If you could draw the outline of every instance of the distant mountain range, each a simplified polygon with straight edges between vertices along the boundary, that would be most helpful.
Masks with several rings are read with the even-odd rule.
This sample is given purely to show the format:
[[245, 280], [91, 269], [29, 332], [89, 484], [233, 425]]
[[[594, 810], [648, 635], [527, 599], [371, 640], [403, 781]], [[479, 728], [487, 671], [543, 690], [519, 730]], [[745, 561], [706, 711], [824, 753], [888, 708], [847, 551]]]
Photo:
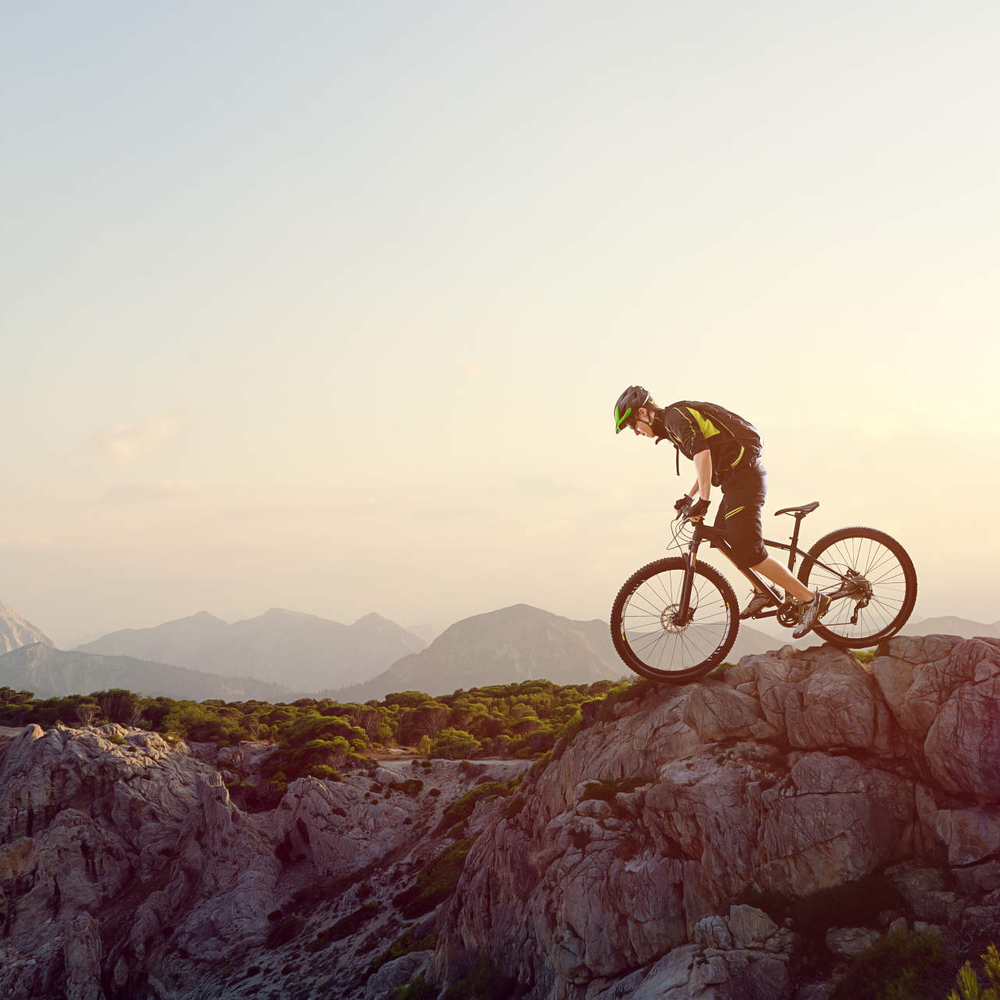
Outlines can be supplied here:
[[39, 698], [91, 693], [112, 688], [124, 688], [140, 694], [198, 701], [217, 699], [228, 701], [258, 700], [272, 702], [293, 700], [302, 695], [280, 685], [251, 678], [225, 678], [176, 666], [146, 661], [124, 656], [103, 656], [74, 651], [63, 651], [37, 641], [0, 656], [0, 684], [18, 690], [30, 690]]
[[[230, 624], [205, 612], [150, 628], [117, 631], [68, 652], [55, 649], [45, 634], [0, 601], [0, 684], [46, 697], [122, 687], [146, 694], [193, 699], [289, 701], [307, 695], [325, 694], [347, 702], [379, 699], [392, 692], [415, 689], [435, 696], [466, 688], [544, 678], [560, 685], [631, 676], [612, 648], [607, 623], [601, 620], [575, 621], [523, 604], [466, 618], [452, 625], [427, 646], [419, 636], [374, 613], [348, 626], [305, 614], [275, 608], [255, 618]], [[943, 634], [1000, 637], [1000, 622], [989, 624], [949, 616], [919, 620], [904, 630], [909, 635]], [[735, 663], [743, 656], [779, 648], [784, 641], [743, 624], [727, 660]]]
[[258, 617], [230, 624], [206, 612], [150, 628], [121, 630], [77, 647], [80, 652], [137, 658], [221, 675], [250, 677], [304, 691], [317, 691], [371, 678], [402, 657], [425, 648], [426, 642], [378, 614], [369, 614], [349, 626], [311, 615], [273, 608]]
[[[588, 683], [603, 679], [615, 679], [632, 675], [612, 646], [608, 623], [602, 620], [574, 621], [522, 603], [500, 610], [470, 617], [453, 625], [421, 652], [404, 657], [369, 682], [328, 693], [342, 702], [380, 699], [392, 692], [414, 690], [438, 695], [472, 687], [514, 683], [541, 677], [557, 684]], [[778, 647], [779, 642], [751, 628], [742, 628], [729, 659]]]
[[989, 624], [982, 623], [954, 616], [940, 616], [920, 620], [915, 624], [910, 623], [901, 631], [907, 635], [929, 635], [933, 634], [956, 635], [963, 638], [986, 637], [1000, 638], [1000, 621]]
[[37, 628], [22, 617], [8, 605], [0, 601], [0, 654], [33, 643], [43, 643], [49, 646], [53, 645], [52, 641]]

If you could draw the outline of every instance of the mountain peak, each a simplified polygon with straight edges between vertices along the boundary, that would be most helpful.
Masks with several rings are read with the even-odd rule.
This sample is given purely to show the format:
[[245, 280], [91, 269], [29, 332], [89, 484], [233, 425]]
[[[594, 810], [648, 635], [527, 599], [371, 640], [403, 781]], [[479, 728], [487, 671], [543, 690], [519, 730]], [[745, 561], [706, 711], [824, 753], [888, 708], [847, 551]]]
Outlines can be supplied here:
[[378, 624], [382, 624], [389, 623], [389, 620], [383, 616], [375, 612], [371, 612], [357, 619], [353, 624], [358, 625], [367, 623]]
[[0, 600], [0, 654], [26, 645], [40, 643], [51, 647], [55, 645], [50, 638], [21, 616], [8, 605]]
[[367, 615], [356, 629], [315, 615], [273, 606], [259, 616], [228, 624], [205, 612], [151, 628], [119, 631], [78, 647], [81, 652], [132, 657], [225, 676], [246, 675], [306, 692], [316, 692], [375, 676], [403, 656], [425, 647], [425, 641], [378, 615]]

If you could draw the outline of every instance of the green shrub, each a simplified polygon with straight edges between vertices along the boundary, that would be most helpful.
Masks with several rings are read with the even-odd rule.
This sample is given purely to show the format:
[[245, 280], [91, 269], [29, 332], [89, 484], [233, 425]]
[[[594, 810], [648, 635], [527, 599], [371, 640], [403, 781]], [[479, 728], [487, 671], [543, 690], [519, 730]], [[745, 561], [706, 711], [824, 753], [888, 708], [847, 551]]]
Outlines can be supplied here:
[[295, 916], [287, 916], [280, 920], [276, 921], [270, 930], [264, 946], [269, 949], [279, 948], [293, 939], [300, 931], [303, 921]]
[[326, 765], [312, 765], [309, 770], [309, 774], [313, 777], [336, 782], [340, 782], [342, 779], [339, 771]]
[[989, 986], [983, 988], [975, 971], [969, 961], [962, 966], [957, 975], [954, 988], [949, 992], [947, 1000], [1000, 1000], [1000, 952], [995, 944], [990, 944], [985, 952], [981, 957], [984, 964], [984, 971], [989, 981]]
[[422, 975], [419, 975], [408, 984], [394, 988], [388, 995], [389, 1000], [436, 1000], [438, 989], [427, 982]]
[[463, 821], [469, 817], [478, 803], [511, 794], [519, 779], [505, 782], [487, 781], [474, 787], [445, 809], [442, 818], [434, 832], [438, 834]]
[[514, 818], [523, 808], [526, 804], [527, 800], [523, 795], [514, 795], [503, 809], [503, 816], [508, 819]]
[[371, 962], [367, 968], [358, 975], [358, 981], [363, 983], [380, 968], [385, 964], [412, 952], [419, 951], [432, 950], [436, 945], [436, 938], [433, 933], [422, 937], [417, 936], [419, 932], [414, 930], [412, 926], [395, 939], [387, 950], [383, 952]]
[[448, 759], [467, 759], [475, 756], [482, 751], [482, 744], [468, 732], [453, 728], [445, 728], [433, 742], [430, 751], [431, 756]]
[[939, 981], [948, 968], [948, 962], [941, 936], [937, 933], [920, 933], [898, 930], [883, 936], [852, 962], [844, 977], [837, 984], [831, 1000], [928, 1000], [940, 996]]
[[316, 952], [328, 947], [331, 943], [353, 934], [378, 913], [379, 907], [376, 903], [372, 902], [364, 905], [320, 932], [314, 940], [305, 945], [305, 950], [309, 952]]
[[413, 886], [397, 895], [394, 900], [405, 918], [413, 919], [429, 912], [454, 892], [460, 878], [472, 840], [465, 839], [457, 841], [446, 848], [420, 870]]

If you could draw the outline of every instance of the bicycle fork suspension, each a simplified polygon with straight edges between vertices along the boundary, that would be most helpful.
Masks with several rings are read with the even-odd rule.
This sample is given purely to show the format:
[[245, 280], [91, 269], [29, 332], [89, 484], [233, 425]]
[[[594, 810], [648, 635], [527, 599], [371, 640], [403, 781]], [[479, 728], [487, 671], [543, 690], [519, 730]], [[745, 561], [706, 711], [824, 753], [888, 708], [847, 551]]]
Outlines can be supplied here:
[[694, 574], [693, 570], [695, 559], [694, 554], [690, 551], [683, 556], [685, 563], [685, 570], [679, 599], [675, 615], [675, 624], [682, 627], [688, 625], [693, 617], [694, 609], [690, 608]]

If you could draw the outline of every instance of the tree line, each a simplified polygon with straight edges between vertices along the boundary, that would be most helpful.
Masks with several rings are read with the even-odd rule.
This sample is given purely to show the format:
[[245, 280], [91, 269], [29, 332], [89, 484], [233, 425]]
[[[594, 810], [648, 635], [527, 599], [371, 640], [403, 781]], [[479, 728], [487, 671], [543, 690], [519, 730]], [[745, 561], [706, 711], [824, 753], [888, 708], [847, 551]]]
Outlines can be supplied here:
[[394, 747], [410, 748], [424, 756], [457, 759], [493, 756], [536, 758], [551, 750], [559, 736], [571, 725], [579, 725], [582, 704], [605, 697], [611, 690], [628, 687], [628, 682], [598, 681], [590, 684], [558, 685], [543, 679], [460, 690], [434, 698], [423, 692], [405, 691], [362, 703], [341, 703], [329, 698], [302, 698], [290, 703], [270, 703], [257, 700], [227, 702], [216, 699], [201, 702], [144, 696], [121, 688], [55, 698], [36, 698], [32, 692], [0, 687], [0, 725], [19, 726], [36, 723], [44, 728], [60, 723], [72, 727], [114, 723], [161, 733], [164, 737], [229, 746], [245, 741], [266, 741], [277, 745], [283, 779], [306, 774], [321, 776], [333, 769], [361, 762], [372, 751]]

